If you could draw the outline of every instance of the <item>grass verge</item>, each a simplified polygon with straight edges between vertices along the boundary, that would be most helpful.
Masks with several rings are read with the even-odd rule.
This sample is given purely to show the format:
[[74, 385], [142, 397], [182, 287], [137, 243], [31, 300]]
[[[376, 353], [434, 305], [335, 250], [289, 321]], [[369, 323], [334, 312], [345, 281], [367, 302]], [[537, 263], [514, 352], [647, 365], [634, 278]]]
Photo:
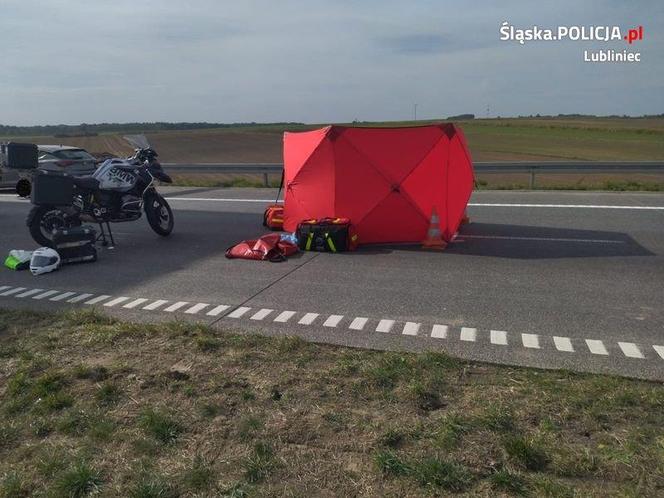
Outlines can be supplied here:
[[[661, 427], [664, 389], [661, 384], [605, 376], [493, 366], [461, 361], [436, 353], [415, 354], [367, 351], [307, 343], [297, 338], [270, 338], [211, 330], [201, 325], [177, 322], [155, 325], [126, 324], [92, 312], [49, 314], [0, 310], [0, 496], [265, 496], [404, 496], [462, 494], [469, 496], [657, 496], [664, 488], [664, 438]], [[201, 347], [201, 341], [214, 338], [215, 348]]]

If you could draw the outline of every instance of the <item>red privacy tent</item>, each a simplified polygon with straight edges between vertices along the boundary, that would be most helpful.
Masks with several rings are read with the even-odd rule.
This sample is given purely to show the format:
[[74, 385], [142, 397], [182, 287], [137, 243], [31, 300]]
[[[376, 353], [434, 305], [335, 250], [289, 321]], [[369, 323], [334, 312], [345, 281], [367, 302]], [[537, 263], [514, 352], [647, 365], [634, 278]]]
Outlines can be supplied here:
[[373, 128], [333, 126], [306, 132], [284, 133], [284, 183], [285, 187], [284, 230], [295, 231], [298, 223], [304, 219], [328, 217], [348, 217], [355, 227], [359, 243], [420, 242], [426, 238], [434, 206], [440, 218], [440, 226], [443, 238], [448, 242], [457, 231], [473, 188], [474, 177], [471, 160], [463, 134], [459, 128], [451, 124], [437, 124], [428, 126], [393, 128]]

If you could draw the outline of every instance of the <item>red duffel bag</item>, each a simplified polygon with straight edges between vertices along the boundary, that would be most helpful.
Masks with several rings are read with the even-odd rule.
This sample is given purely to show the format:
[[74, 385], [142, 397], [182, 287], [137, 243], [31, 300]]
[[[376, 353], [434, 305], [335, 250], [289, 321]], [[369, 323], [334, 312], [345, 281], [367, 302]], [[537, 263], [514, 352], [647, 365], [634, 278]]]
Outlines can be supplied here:
[[267, 234], [258, 239], [243, 241], [236, 245], [231, 247], [226, 251], [225, 256], [230, 259], [236, 258], [254, 260], [267, 260], [273, 262], [278, 262], [285, 261], [287, 257], [297, 252], [299, 248], [295, 244], [286, 241], [282, 241], [279, 234]]

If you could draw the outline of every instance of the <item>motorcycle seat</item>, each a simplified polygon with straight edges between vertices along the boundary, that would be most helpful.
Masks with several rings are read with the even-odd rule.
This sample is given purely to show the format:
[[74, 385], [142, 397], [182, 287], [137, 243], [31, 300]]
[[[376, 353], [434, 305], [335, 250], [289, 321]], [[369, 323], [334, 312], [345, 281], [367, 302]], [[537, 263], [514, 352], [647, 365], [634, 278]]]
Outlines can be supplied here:
[[81, 177], [73, 177], [74, 184], [78, 187], [87, 190], [95, 190], [99, 188], [99, 181], [91, 176], [83, 176]]

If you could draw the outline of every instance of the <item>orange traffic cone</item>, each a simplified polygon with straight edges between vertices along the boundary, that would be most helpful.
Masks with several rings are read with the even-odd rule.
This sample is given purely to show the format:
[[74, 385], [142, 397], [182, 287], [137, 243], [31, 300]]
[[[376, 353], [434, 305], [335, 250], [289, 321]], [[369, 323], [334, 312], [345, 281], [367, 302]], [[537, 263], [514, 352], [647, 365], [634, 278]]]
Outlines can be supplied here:
[[448, 244], [442, 239], [439, 222], [439, 218], [435, 206], [432, 211], [431, 220], [426, 239], [423, 241], [422, 246], [425, 249], [444, 250]]

